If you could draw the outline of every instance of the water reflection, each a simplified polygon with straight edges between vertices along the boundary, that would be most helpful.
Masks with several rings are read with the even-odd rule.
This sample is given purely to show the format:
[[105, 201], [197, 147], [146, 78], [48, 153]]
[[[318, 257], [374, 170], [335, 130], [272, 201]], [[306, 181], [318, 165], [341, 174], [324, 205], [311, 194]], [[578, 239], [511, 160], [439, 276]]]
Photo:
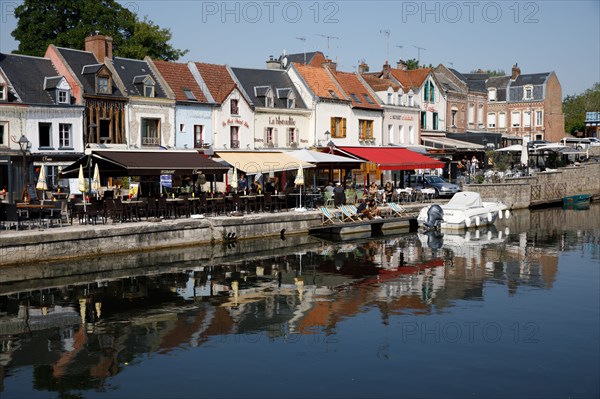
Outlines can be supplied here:
[[337, 243], [318, 240], [311, 237], [288, 237], [285, 241], [242, 242], [227, 246], [165, 251], [112, 258], [106, 257], [80, 262], [24, 266], [2, 269], [0, 289], [0, 393], [20, 368], [33, 367], [31, 390], [63, 392], [105, 390], [111, 379], [132, 364], [141, 365], [147, 355], [168, 354], [182, 349], [224, 345], [231, 336], [264, 337], [271, 341], [288, 340], [300, 335], [336, 335], [340, 323], [366, 313], [377, 315], [378, 323], [387, 326], [392, 318], [401, 315], [420, 316], [450, 312], [457, 301], [482, 301], [486, 284], [504, 285], [509, 295], [516, 295], [521, 287], [550, 290], [556, 282], [561, 252], [583, 247], [591, 261], [600, 260], [600, 207], [593, 206], [587, 211], [552, 209], [534, 212], [522, 211], [495, 227], [458, 234], [418, 233]]

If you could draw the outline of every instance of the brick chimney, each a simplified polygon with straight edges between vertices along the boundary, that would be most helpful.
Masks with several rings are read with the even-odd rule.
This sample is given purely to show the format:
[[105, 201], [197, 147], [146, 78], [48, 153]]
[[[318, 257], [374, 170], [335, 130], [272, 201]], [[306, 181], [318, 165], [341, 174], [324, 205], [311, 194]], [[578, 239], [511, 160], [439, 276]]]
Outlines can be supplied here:
[[266, 68], [269, 69], [273, 69], [277, 70], [282, 68], [281, 62], [280, 62], [271, 55], [269, 58], [270, 59], [266, 61]]
[[337, 72], [337, 63], [329, 59], [328, 59], [321, 65], [329, 67], [329, 69], [333, 72]]
[[359, 64], [358, 69], [359, 74], [363, 74], [369, 72], [369, 67], [363, 59]]
[[108, 36], [100, 35], [97, 30], [94, 35], [85, 38], [85, 50], [93, 53], [96, 57], [100, 63], [104, 63], [105, 58], [112, 59], [112, 45], [113, 41], [112, 37]]
[[511, 80], [516, 80], [516, 79], [521, 73], [520, 67], [519, 69], [517, 62], [512, 68]]
[[397, 69], [402, 70], [407, 70], [408, 68], [407, 64], [401, 59], [397, 62]]
[[389, 79], [390, 75], [390, 70], [391, 68], [387, 60], [383, 66], [382, 73], [382, 78], [385, 79]]

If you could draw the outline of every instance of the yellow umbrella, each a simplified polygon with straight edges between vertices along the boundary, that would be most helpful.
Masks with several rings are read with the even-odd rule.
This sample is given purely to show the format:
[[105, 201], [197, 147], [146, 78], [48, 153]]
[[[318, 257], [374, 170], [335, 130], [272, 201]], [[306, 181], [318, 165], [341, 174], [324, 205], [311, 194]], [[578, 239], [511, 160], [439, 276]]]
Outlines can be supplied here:
[[92, 182], [92, 189], [96, 191], [97, 196], [101, 188], [100, 180], [100, 176], [98, 164], [95, 164], [93, 177]]
[[78, 187], [79, 191], [83, 194], [85, 194], [87, 186], [85, 177], [84, 176], [83, 167], [81, 164], [79, 170], [78, 183]]
[[37, 184], [36, 185], [36, 189], [43, 191], [49, 190], [48, 189], [46, 180], [46, 175], [45, 166], [41, 164], [40, 168], [40, 172], [38, 178]]

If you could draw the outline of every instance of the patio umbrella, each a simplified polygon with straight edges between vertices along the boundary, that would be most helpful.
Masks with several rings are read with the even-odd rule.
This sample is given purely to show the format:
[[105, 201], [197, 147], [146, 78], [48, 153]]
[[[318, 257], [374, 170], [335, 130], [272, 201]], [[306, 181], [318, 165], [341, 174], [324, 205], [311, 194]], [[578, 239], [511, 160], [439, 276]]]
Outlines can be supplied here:
[[92, 182], [92, 189], [96, 191], [96, 196], [98, 197], [101, 187], [100, 180], [100, 176], [98, 164], [95, 164], [93, 177]]
[[78, 188], [82, 195], [83, 196], [84, 212], [86, 212], [86, 201], [85, 197], [86, 187], [86, 182], [83, 171], [83, 167], [84, 166], [80, 165], [78, 180]]
[[234, 167], [232, 180], [230, 185], [233, 190], [236, 191], [237, 191], [238, 185], [238, 177], [237, 168]]
[[36, 189], [40, 190], [43, 192], [42, 197], [43, 199], [45, 194], [44, 192], [48, 189], [46, 179], [45, 165], [44, 167], [43, 163], [40, 167], [40, 172], [38, 178], [37, 184], [36, 185]]
[[529, 158], [528, 157], [528, 149], [526, 145], [524, 145], [521, 151], [521, 154], [520, 161], [523, 166], [527, 166]]
[[304, 181], [304, 177], [302, 165], [300, 165], [298, 171], [298, 172], [294, 181], [295, 186], [300, 186], [300, 192], [299, 199], [300, 207], [296, 209], [297, 211], [304, 210], [302, 206], [302, 187], [305, 183]]

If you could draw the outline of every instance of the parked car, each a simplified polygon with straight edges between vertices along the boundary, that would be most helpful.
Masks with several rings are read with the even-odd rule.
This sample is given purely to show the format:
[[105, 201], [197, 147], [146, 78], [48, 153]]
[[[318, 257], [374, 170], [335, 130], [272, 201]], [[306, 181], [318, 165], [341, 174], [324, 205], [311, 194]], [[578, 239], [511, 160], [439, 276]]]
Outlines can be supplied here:
[[405, 185], [415, 188], [431, 188], [435, 189], [436, 194], [434, 195], [437, 197], [452, 196], [457, 192], [461, 191], [459, 186], [448, 182], [442, 178], [438, 176], [432, 175], [409, 175], [405, 180]]

